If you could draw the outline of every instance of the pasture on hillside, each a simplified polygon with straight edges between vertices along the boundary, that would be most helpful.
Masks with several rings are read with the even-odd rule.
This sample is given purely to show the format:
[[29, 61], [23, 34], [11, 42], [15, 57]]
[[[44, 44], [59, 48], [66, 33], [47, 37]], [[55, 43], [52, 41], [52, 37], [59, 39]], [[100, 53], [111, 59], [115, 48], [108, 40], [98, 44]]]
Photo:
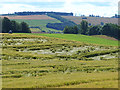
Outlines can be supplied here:
[[[59, 31], [54, 29], [48, 28], [46, 26], [46, 24], [49, 23], [60, 23], [60, 21], [58, 20], [48, 20], [50, 19], [46, 20], [47, 19], [43, 20], [36, 20], [32, 19], [34, 20], [31, 20], [27, 19], [29, 20], [23, 19], [13, 19], [18, 22], [19, 22], [19, 23], [24, 21], [25, 22], [31, 27], [31, 26], [34, 27], [40, 27], [40, 31], [38, 28], [38, 31], [36, 31], [37, 32], [41, 32], [42, 30], [45, 31]], [[35, 31], [34, 30], [36, 28], [30, 30], [34, 32], [35, 32]]]
[[[118, 54], [119, 50], [117, 46], [117, 41], [109, 40], [107, 40], [99, 38], [95, 40], [97, 38], [81, 35], [74, 35], [70, 34], [66, 35], [62, 34], [17, 34], [12, 33], [14, 34], [2, 34], [2, 40], [0, 44], [2, 45], [2, 71], [1, 76], [2, 74], [2, 88], [118, 88]], [[82, 40], [83, 40], [87, 41], [83, 43]], [[99, 42], [96, 41], [98, 40]]]

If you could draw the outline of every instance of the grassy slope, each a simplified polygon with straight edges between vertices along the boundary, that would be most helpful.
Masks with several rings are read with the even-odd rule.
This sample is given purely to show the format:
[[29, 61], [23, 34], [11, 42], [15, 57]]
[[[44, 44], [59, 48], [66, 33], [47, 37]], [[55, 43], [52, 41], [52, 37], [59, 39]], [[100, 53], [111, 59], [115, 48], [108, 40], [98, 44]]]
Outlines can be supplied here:
[[64, 39], [71, 40], [78, 41], [86, 43], [95, 44], [105, 45], [114, 46], [118, 46], [118, 41], [110, 40], [97, 37], [89, 36], [82, 35], [78, 34], [77, 35], [75, 34], [32, 34], [34, 35], [38, 35], [43, 36], [52, 37]]
[[[59, 31], [54, 29], [48, 28], [47, 29], [46, 24], [49, 23], [62, 23], [58, 20], [31, 20], [17, 19], [13, 19], [18, 22], [19, 22], [19, 23], [24, 21], [24, 22], [28, 23], [29, 26], [40, 26], [41, 30], [49, 31], [47, 30], [55, 31]], [[38, 31], [39, 33], [39, 30]]]

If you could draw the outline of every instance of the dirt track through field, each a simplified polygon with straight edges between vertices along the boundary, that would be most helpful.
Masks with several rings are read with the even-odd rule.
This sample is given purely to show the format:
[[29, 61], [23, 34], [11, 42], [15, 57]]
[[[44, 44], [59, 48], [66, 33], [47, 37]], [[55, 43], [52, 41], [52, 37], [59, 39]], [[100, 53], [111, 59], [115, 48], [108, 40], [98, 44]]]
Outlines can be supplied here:
[[1, 17], [3, 18], [6, 17], [10, 19], [28, 19], [41, 20], [47, 20], [45, 19], [49, 20], [47, 19], [52, 20], [54, 20], [54, 18], [49, 17], [46, 15], [27, 15], [25, 16], [0, 16]]
[[103, 35], [92, 35], [95, 37], [105, 38], [106, 39], [113, 40], [117, 41], [117, 39], [115, 39], [115, 38]]

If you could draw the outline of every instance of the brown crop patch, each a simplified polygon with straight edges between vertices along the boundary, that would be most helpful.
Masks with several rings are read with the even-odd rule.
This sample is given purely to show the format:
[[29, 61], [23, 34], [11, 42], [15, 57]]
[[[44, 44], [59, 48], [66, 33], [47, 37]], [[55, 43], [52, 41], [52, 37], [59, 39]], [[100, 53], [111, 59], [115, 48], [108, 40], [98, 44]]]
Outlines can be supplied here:
[[87, 22], [92, 24], [93, 25], [97, 25], [102, 23], [100, 22], [109, 23], [118, 24], [118, 20], [119, 19], [115, 18], [101, 17], [87, 17], [87, 19], [82, 19], [82, 17], [80, 16], [62, 16], [62, 17], [70, 20], [76, 23], [77, 24], [81, 24], [79, 23], [83, 20], [89, 21]]
[[52, 20], [50, 19], [54, 20], [54, 18], [49, 17], [46, 15], [28, 15], [24, 16], [0, 16], [1, 17], [3, 18], [6, 17], [10, 19], [32, 19], [37, 20], [35, 19], [39, 20], [43, 20], [47, 19], [48, 21], [48, 19]]

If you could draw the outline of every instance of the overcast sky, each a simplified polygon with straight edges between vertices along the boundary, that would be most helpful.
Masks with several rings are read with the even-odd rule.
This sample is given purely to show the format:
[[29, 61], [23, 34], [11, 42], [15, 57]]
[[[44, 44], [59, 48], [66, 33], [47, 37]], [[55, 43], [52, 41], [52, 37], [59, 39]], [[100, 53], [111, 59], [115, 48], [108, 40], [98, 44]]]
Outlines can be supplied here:
[[109, 17], [113, 16], [113, 15], [118, 13], [118, 1], [120, 0], [0, 0], [0, 14], [4, 14], [16, 12], [23, 11], [49, 11], [66, 12], [73, 12], [75, 16], [76, 15], [83, 15], [83, 14], [87, 16], [90, 14], [98, 15], [103, 16]]

